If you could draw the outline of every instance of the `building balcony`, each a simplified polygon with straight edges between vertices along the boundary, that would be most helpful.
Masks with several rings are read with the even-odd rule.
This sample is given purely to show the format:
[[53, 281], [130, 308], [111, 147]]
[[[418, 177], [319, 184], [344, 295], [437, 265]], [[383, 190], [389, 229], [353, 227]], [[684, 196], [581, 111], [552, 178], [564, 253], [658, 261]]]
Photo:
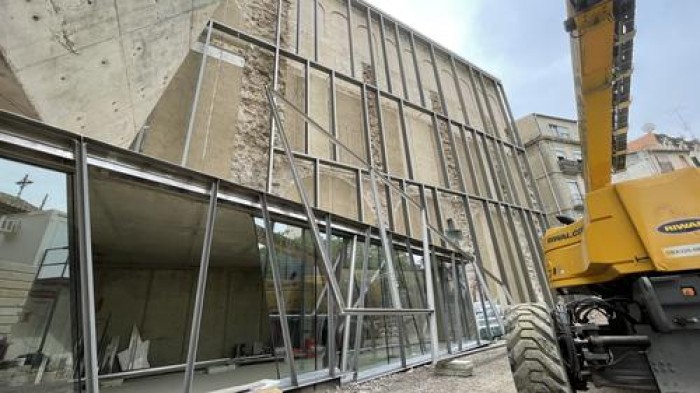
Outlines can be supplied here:
[[582, 161], [576, 160], [572, 160], [561, 158], [559, 158], [558, 163], [560, 169], [564, 174], [569, 175], [576, 175], [582, 173], [583, 165]]

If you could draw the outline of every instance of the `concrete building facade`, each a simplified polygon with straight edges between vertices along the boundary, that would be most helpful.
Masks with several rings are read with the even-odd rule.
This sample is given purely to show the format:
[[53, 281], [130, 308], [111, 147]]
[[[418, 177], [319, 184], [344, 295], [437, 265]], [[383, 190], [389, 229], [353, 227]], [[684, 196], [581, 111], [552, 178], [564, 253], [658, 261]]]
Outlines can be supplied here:
[[628, 142], [627, 151], [627, 163], [625, 171], [614, 174], [613, 181], [618, 182], [656, 175], [679, 169], [695, 167], [700, 167], [700, 144], [699, 140], [675, 137], [661, 133], [651, 131], [638, 138]]
[[533, 113], [517, 120], [516, 124], [524, 144], [528, 159], [532, 167], [532, 173], [542, 198], [544, 210], [550, 225], [560, 225], [555, 216], [561, 215], [573, 218], [582, 218], [584, 206], [585, 185], [582, 175], [582, 151], [576, 121], [547, 115]]
[[[47, 351], [30, 364], [21, 356], [0, 359], [14, 362], [0, 386], [60, 385], [57, 391], [74, 391], [83, 374], [87, 391], [185, 390], [201, 392], [270, 380], [286, 390], [312, 383], [368, 378], [474, 349], [500, 332], [488, 316], [507, 303], [548, 299], [538, 239], [546, 226], [538, 191], [500, 80], [369, 5], [355, 0], [240, 0], [161, 2], [75, 2], [54, 0], [49, 8], [3, 4], [2, 17], [18, 31], [35, 25], [44, 34], [17, 36], [8, 28], [0, 37], [4, 59], [2, 108], [58, 126], [67, 132], [4, 112], [0, 118], [0, 164], [18, 172], [46, 171], [62, 178], [68, 190], [44, 184], [47, 193], [62, 195], [71, 257], [69, 261], [70, 311], [52, 319], [71, 325], [74, 348], [71, 361], [52, 361], [59, 356]], [[33, 64], [21, 63], [29, 44], [50, 50]], [[98, 22], [111, 28], [95, 33]], [[28, 279], [31, 295], [37, 283]]]

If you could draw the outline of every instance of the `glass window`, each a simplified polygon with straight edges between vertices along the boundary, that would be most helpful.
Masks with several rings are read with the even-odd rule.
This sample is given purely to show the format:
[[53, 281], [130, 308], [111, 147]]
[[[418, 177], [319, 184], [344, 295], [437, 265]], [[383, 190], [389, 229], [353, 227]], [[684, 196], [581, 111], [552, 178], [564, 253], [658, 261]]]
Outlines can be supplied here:
[[553, 124], [549, 124], [549, 128], [553, 135], [563, 138], [570, 138], [570, 132], [568, 128], [560, 125]]
[[0, 365], [0, 391], [45, 392], [50, 390], [58, 392], [79, 391], [74, 382], [81, 369], [79, 356], [76, 352], [80, 323], [76, 319], [77, 289], [76, 274], [72, 274], [74, 263], [69, 232], [72, 224], [69, 209], [66, 174], [0, 158]]
[[194, 378], [194, 391], [208, 391], [247, 384], [264, 378], [278, 379], [289, 375], [290, 370], [286, 360], [279, 316], [271, 271], [267, 258], [263, 220], [221, 203], [217, 211], [212, 242], [196, 360], [200, 366]]
[[576, 180], [567, 180], [566, 182], [570, 192], [572, 200], [574, 205], [581, 205], [583, 202], [581, 193]]
[[158, 374], [166, 366], [184, 365], [187, 355], [208, 204], [207, 199], [143, 184], [95, 170], [90, 172], [90, 195], [96, 324], [99, 344], [98, 368], [101, 375], [121, 372], [124, 388], [142, 391], [147, 386], [164, 390], [177, 389], [182, 385], [183, 371], [146, 378], [134, 378], [138, 370], [149, 369]]

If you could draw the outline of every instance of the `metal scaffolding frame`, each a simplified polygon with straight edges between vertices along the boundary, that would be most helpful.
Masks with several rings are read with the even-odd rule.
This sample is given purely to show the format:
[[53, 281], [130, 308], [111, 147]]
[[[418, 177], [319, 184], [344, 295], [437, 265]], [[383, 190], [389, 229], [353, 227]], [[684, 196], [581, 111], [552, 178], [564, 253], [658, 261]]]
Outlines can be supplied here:
[[[118, 373], [118, 377], [152, 375], [161, 372], [183, 371], [183, 392], [191, 392], [195, 367], [206, 365], [211, 361], [196, 361], [207, 276], [217, 206], [223, 203], [262, 216], [268, 241], [272, 239], [272, 215], [277, 220], [290, 220], [314, 228], [324, 224], [326, 232], [340, 232], [353, 242], [352, 250], [356, 249], [357, 239], [364, 238], [365, 248], [371, 243], [383, 246], [382, 238], [377, 229], [362, 223], [326, 213], [312, 225], [302, 206], [292, 202], [181, 167], [60, 130], [14, 114], [0, 111], [0, 157], [21, 161], [67, 173], [73, 173], [75, 190], [72, 203], [76, 206], [73, 219], [77, 227], [76, 248], [79, 272], [73, 276], [78, 281], [81, 296], [79, 300], [83, 349], [76, 362], [85, 362], [83, 379], [77, 383], [84, 383], [87, 392], [99, 392], [99, 380], [117, 377], [112, 375], [98, 375], [93, 273], [88, 170], [93, 169], [118, 174], [136, 182], [193, 195], [203, 202], [208, 199], [208, 207], [192, 316], [190, 321], [189, 340], [186, 363]], [[357, 298], [351, 293], [336, 300], [333, 290], [329, 292], [337, 307], [334, 313], [348, 323], [354, 315], [361, 327], [362, 318], [372, 316], [394, 318], [433, 314], [433, 309], [409, 308], [373, 308], [364, 306], [364, 297], [377, 275], [368, 278], [366, 261], [363, 261], [362, 286]], [[435, 269], [439, 259], [446, 261], [455, 256], [458, 248], [445, 238], [450, 248], [444, 248], [431, 243], [428, 234], [429, 227], [437, 237], [444, 236], [427, 222], [426, 212], [422, 212], [423, 244], [394, 233], [384, 241], [391, 243], [391, 250], [403, 249], [411, 255], [422, 253], [425, 266], [433, 266], [426, 273], [426, 286], [430, 291], [420, 295], [428, 297], [434, 290], [428, 284], [435, 280], [430, 275]], [[301, 386], [295, 365], [279, 272], [276, 261], [274, 243], [270, 243], [267, 264], [272, 273], [285, 351], [285, 365], [289, 370], [288, 386]], [[354, 372], [354, 378], [358, 379], [357, 356], [352, 361], [347, 355], [361, 343], [360, 337], [356, 337], [353, 344], [347, 328], [344, 333], [340, 363], [340, 372]], [[399, 367], [433, 361], [440, 355], [435, 353], [428, 358], [412, 358], [410, 363], [402, 349], [402, 361]], [[314, 376], [316, 382], [338, 376], [334, 362], [336, 356], [330, 356], [328, 373]], [[430, 347], [438, 349], [437, 332], [431, 327]], [[480, 275], [476, 283], [478, 293], [488, 293], [482, 287], [486, 280]], [[476, 343], [460, 349], [467, 351], [484, 343], [478, 338]], [[457, 266], [471, 265], [470, 260], [462, 259]], [[381, 176], [377, 176], [377, 181], [387, 181]], [[350, 299], [357, 299], [356, 304], [349, 304]], [[320, 249], [327, 249], [325, 241]], [[406, 338], [401, 338], [402, 347]]]

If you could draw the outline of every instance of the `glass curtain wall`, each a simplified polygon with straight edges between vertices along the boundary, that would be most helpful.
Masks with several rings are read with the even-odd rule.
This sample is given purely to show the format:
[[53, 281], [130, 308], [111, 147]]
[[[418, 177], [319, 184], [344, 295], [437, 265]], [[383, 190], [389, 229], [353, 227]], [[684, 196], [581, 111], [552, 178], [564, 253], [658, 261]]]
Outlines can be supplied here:
[[82, 353], [79, 311], [77, 307], [78, 291], [78, 277], [74, 246], [71, 184], [72, 174], [0, 158], [0, 391], [43, 392], [72, 392], [79, 388], [76, 382], [82, 371]]

